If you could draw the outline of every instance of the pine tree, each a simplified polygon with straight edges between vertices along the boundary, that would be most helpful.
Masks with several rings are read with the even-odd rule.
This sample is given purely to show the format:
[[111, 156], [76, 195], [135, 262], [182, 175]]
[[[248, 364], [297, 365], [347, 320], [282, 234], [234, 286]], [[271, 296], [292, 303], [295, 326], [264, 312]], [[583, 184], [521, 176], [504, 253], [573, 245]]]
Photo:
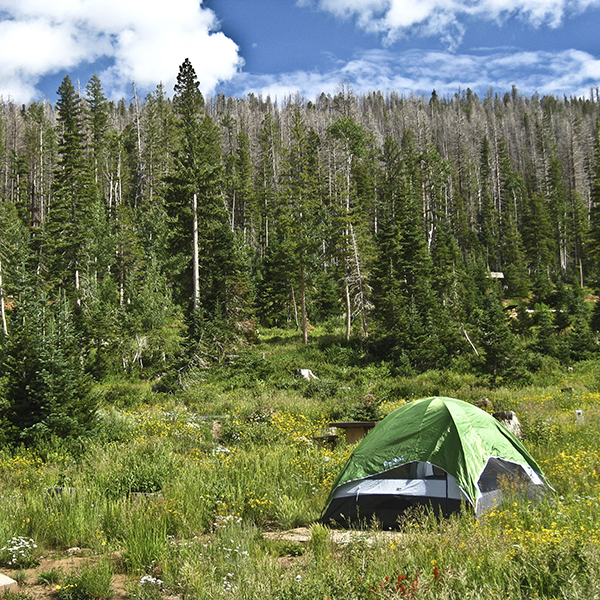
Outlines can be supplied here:
[[503, 140], [501, 140], [499, 151], [501, 182], [501, 237], [500, 242], [502, 267], [508, 292], [513, 298], [526, 298], [529, 293], [529, 275], [526, 267], [522, 240], [519, 228], [520, 212], [523, 206], [525, 193], [523, 181], [518, 174], [514, 172], [510, 165], [508, 154]]
[[300, 325], [304, 344], [308, 344], [308, 325], [307, 288], [315, 263], [315, 254], [319, 241], [316, 235], [319, 198], [318, 148], [319, 140], [314, 131], [307, 131], [298, 108], [295, 109], [290, 128], [290, 145], [286, 152], [282, 175], [282, 187], [277, 214], [277, 234], [287, 253], [291, 279], [294, 292], [300, 305]]
[[104, 174], [106, 167], [106, 160], [107, 138], [109, 117], [108, 102], [103, 90], [100, 79], [97, 75], [93, 75], [86, 87], [86, 113], [89, 135], [90, 158], [92, 165], [92, 170], [94, 177], [94, 182], [98, 187], [103, 186], [104, 182]]
[[485, 373], [491, 375], [491, 380], [494, 384], [504, 377], [510, 368], [514, 367], [515, 339], [509, 327], [506, 315], [503, 307], [499, 290], [492, 288], [482, 297], [482, 301], [477, 314], [478, 335], [476, 341], [477, 347], [483, 351], [483, 368]]
[[5, 397], [6, 401], [3, 417], [4, 439], [13, 444], [32, 444], [47, 441], [53, 438], [79, 438], [89, 433], [96, 423], [95, 402], [91, 393], [91, 379], [84, 373], [80, 342], [75, 330], [69, 303], [63, 295], [57, 302], [48, 302], [47, 297], [41, 297], [18, 301], [13, 321], [13, 328], [6, 347], [3, 370], [6, 375]]
[[550, 216], [545, 197], [540, 193], [533, 193], [528, 199], [525, 208], [523, 219], [523, 243], [532, 280], [532, 289], [537, 302], [547, 302], [552, 290], [552, 284], [551, 277], [552, 267], [555, 263], [555, 240], [553, 234]]
[[91, 207], [93, 196], [91, 189], [90, 173], [85, 160], [81, 103], [68, 75], [61, 84], [58, 91], [57, 114], [59, 128], [58, 165], [55, 176], [49, 213], [43, 232], [44, 236], [43, 254], [47, 267], [47, 279], [51, 284], [51, 289], [64, 288], [71, 297], [80, 296], [80, 279], [91, 220]]
[[480, 153], [480, 181], [479, 198], [477, 215], [479, 240], [485, 252], [488, 269], [492, 271], [498, 271], [500, 267], [499, 256], [500, 222], [500, 217], [492, 195], [493, 190], [491, 160], [491, 149], [488, 137], [484, 136]]
[[10, 298], [15, 298], [33, 285], [33, 277], [30, 266], [31, 254], [29, 232], [20, 220], [16, 206], [9, 202], [0, 202], [0, 230], [2, 234], [0, 238], [0, 330], [4, 335], [8, 335], [8, 318], [5, 310]]
[[195, 72], [187, 58], [180, 67], [173, 100], [178, 136], [177, 148], [174, 154], [174, 169], [168, 180], [167, 209], [170, 226], [168, 271], [175, 279], [174, 297], [198, 323], [198, 317], [202, 312], [205, 318], [219, 316], [223, 319], [238, 318], [236, 311], [244, 291], [238, 288], [239, 276], [239, 256], [221, 195], [223, 167], [219, 133], [213, 121], [203, 109], [204, 101]]
[[339, 246], [334, 250], [341, 258], [344, 268], [344, 291], [346, 315], [346, 340], [350, 339], [353, 312], [358, 311], [361, 317], [361, 332], [363, 337], [368, 337], [367, 309], [369, 304], [367, 278], [368, 271], [365, 247], [367, 238], [370, 234], [369, 225], [375, 218], [373, 209], [375, 195], [368, 164], [364, 161], [370, 139], [366, 131], [351, 116], [345, 116], [336, 120], [328, 129], [328, 136], [334, 141], [333, 156], [339, 156], [340, 165], [335, 165], [335, 159], [330, 160], [337, 172], [337, 177], [329, 176], [336, 184], [338, 198], [337, 217], [334, 221], [335, 226], [342, 229], [344, 234], [339, 240]]
[[281, 149], [280, 130], [271, 113], [267, 113], [263, 119], [258, 139], [259, 150], [258, 163], [255, 176], [255, 186], [256, 194], [254, 207], [252, 211], [257, 233], [257, 244], [262, 255], [270, 244], [271, 232], [273, 226], [274, 212], [279, 186], [279, 178]]
[[[594, 166], [592, 187], [591, 194], [590, 227], [589, 239], [590, 259], [589, 264], [593, 279], [593, 283], [597, 293], [600, 294], [600, 189], [600, 120], [596, 124], [596, 131], [594, 149]], [[600, 302], [597, 302], [594, 308], [592, 319], [592, 327], [597, 333], [600, 332]]]
[[440, 316], [440, 305], [432, 286], [432, 265], [425, 230], [420, 189], [419, 159], [414, 149], [411, 136], [406, 135], [400, 150], [394, 141], [388, 140], [384, 145], [385, 194], [381, 202], [381, 218], [379, 232], [377, 236], [378, 254], [373, 269], [372, 287], [375, 317], [380, 333], [396, 362], [407, 362], [419, 369], [424, 369], [436, 363], [446, 351], [439, 342], [436, 322]]

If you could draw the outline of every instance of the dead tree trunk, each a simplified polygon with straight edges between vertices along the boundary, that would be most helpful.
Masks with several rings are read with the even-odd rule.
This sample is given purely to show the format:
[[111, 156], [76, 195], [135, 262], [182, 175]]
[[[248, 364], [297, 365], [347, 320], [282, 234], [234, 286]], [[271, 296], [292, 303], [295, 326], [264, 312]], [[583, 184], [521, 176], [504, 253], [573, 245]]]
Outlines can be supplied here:
[[194, 194], [193, 199], [193, 278], [193, 307], [195, 313], [199, 307], [199, 255], [198, 232], [197, 198], [197, 194]]

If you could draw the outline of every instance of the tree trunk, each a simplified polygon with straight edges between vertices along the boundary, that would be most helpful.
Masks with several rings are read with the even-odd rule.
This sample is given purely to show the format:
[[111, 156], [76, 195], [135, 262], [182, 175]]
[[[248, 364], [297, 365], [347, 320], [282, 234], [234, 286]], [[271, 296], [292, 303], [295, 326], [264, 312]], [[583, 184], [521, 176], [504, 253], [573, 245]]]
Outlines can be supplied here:
[[[80, 289], [80, 278], [79, 269], [76, 265], [74, 276], [75, 284], [75, 289], [78, 293]], [[76, 300], [76, 305], [80, 307], [81, 301], [81, 300], [79, 296], [78, 296]]]
[[292, 300], [294, 315], [294, 320], [297, 330], [299, 327], [298, 314], [297, 305], [295, 297], [295, 294], [293, 284], [291, 287], [291, 292]]
[[306, 346], [308, 343], [308, 323], [306, 305], [305, 273], [303, 265], [301, 268], [301, 308], [302, 330], [303, 342]]
[[199, 307], [199, 259], [198, 236], [198, 226], [197, 203], [197, 194], [194, 194], [193, 199], [193, 308], [195, 313]]
[[357, 242], [353, 227], [351, 223], [350, 227], [356, 273], [359, 289], [359, 298], [362, 321], [363, 335], [368, 338], [368, 331], [366, 309], [366, 300], [364, 286], [363, 276], [360, 264]]
[[[348, 267], [346, 263], [345, 268], [346, 275], [344, 279], [345, 296], [346, 336], [346, 340], [350, 341], [352, 325], [352, 311], [350, 291]], [[348, 259], [344, 259], [345, 264]]]

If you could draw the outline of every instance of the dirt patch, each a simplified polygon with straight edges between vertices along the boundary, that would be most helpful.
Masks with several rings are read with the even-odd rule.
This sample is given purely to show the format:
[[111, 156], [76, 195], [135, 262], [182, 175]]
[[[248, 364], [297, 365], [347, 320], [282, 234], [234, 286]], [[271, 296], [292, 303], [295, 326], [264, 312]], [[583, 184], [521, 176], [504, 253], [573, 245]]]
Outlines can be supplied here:
[[[67, 555], [52, 555], [41, 558], [38, 566], [20, 572], [16, 570], [3, 568], [0, 572], [8, 577], [17, 580], [20, 584], [17, 591], [37, 600], [49, 600], [54, 598], [55, 584], [43, 584], [39, 582], [39, 574], [54, 570], [64, 574], [78, 571], [87, 565], [98, 561], [100, 557], [92, 554], [91, 550], [79, 549], [71, 549]], [[124, 600], [130, 597], [127, 591], [128, 576], [117, 572], [121, 567], [121, 557], [117, 554], [108, 557], [113, 562], [116, 573], [112, 579], [113, 600]]]
[[[335, 543], [341, 545], [348, 545], [354, 543], [361, 542], [374, 543], [380, 540], [397, 539], [403, 535], [400, 531], [370, 531], [348, 530], [330, 530], [329, 539]], [[284, 531], [266, 532], [262, 535], [266, 539], [297, 543], [307, 543], [311, 537], [310, 529], [305, 527]]]

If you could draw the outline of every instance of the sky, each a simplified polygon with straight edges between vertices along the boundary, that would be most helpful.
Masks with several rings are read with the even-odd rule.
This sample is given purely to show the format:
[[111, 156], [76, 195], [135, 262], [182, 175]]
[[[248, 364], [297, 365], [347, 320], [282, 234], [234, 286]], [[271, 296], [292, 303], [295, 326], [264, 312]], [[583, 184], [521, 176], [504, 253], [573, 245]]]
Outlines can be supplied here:
[[491, 89], [501, 95], [515, 87], [524, 94], [589, 97], [591, 89], [600, 85], [600, 0], [0, 0], [0, 97], [24, 103], [46, 99], [55, 103], [58, 86], [67, 74], [83, 90], [92, 75], [97, 74], [109, 99], [133, 98], [133, 83], [140, 97], [154, 90], [159, 83], [171, 95], [180, 63], [187, 57], [193, 63], [204, 95], [224, 94], [241, 96], [252, 93], [277, 100], [299, 93], [311, 101], [322, 93], [335, 94], [344, 84], [358, 93], [376, 91], [429, 96], [434, 88], [440, 97], [469, 89], [482, 95]]

